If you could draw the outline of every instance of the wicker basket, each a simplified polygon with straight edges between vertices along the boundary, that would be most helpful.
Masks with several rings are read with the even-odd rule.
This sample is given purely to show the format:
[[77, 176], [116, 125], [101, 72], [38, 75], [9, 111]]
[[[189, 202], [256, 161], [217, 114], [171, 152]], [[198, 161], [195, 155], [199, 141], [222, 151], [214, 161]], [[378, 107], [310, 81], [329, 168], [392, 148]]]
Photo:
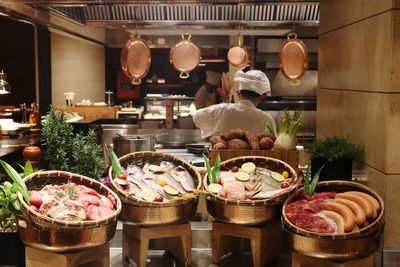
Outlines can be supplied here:
[[17, 217], [18, 232], [22, 241], [27, 245], [41, 249], [57, 252], [76, 251], [101, 245], [106, 243], [112, 239], [116, 231], [117, 217], [121, 210], [121, 202], [117, 195], [107, 187], [100, 183], [90, 178], [73, 173], [58, 171], [44, 171], [27, 176], [24, 180], [29, 190], [41, 190], [45, 185], [54, 184], [64, 184], [69, 181], [87, 186], [101, 194], [106, 195], [110, 194], [116, 199], [116, 209], [113, 214], [103, 219], [94, 221], [90, 221], [70, 222], [51, 218], [43, 215], [33, 210], [27, 205], [23, 199], [22, 194], [18, 193], [18, 197], [21, 203], [21, 208], [23, 215]]
[[[232, 200], [221, 197], [209, 190], [208, 185], [208, 178], [206, 174], [203, 181], [206, 190], [208, 194], [206, 199], [208, 213], [215, 219], [222, 222], [246, 225], [259, 225], [271, 220], [279, 214], [279, 210], [278, 206], [282, 204], [285, 200], [296, 188], [290, 190], [284, 191], [280, 194], [270, 199], [254, 200]], [[273, 158], [257, 156], [244, 156], [230, 159], [221, 163], [221, 170], [229, 170], [235, 166], [240, 166], [244, 163], [249, 162], [253, 162], [258, 167], [266, 168], [280, 173], [287, 170], [296, 185], [299, 181], [297, 174], [291, 166], [280, 160]]]
[[[137, 225], [146, 226], [177, 224], [186, 222], [194, 216], [197, 208], [198, 198], [199, 197], [182, 200], [175, 202], [150, 202], [134, 197], [118, 187], [114, 179], [110, 179], [113, 189], [121, 199], [122, 203], [122, 211], [119, 217], [119, 220]], [[119, 158], [121, 165], [125, 167], [130, 164], [142, 167], [145, 163], [158, 164], [162, 161], [168, 161], [174, 164], [183, 166], [190, 174], [193, 179], [198, 190], [200, 190], [202, 186], [201, 177], [197, 170], [187, 162], [177, 157], [168, 154], [156, 152], [144, 151], [127, 154]], [[109, 168], [109, 177], [112, 177], [112, 167]]]
[[312, 232], [304, 230], [298, 227], [289, 221], [286, 215], [285, 209], [287, 204], [288, 204], [295, 200], [299, 195], [303, 193], [303, 188], [299, 189], [286, 200], [284, 204], [282, 214], [283, 218], [283, 222], [286, 228], [290, 231], [306, 237], [320, 238], [327, 239], [350, 239], [364, 237], [376, 233], [381, 226], [383, 222], [384, 214], [384, 203], [381, 197], [373, 190], [368, 187], [361, 184], [355, 182], [345, 181], [327, 181], [325, 182], [319, 182], [316, 188], [316, 192], [329, 191], [341, 192], [352, 191], [359, 191], [367, 193], [377, 199], [381, 207], [380, 211], [376, 220], [367, 226], [357, 231], [343, 234], [325, 234]]
[[77, 184], [81, 184], [93, 189], [99, 193], [105, 195], [111, 194], [116, 199], [116, 209], [113, 214], [100, 220], [92, 221], [74, 221], [70, 222], [64, 220], [54, 219], [41, 214], [31, 209], [23, 199], [22, 194], [17, 194], [21, 203], [21, 209], [23, 214], [30, 219], [35, 227], [42, 229], [70, 229], [74, 228], [77, 229], [95, 227], [109, 224], [117, 220], [117, 216], [121, 210], [121, 202], [116, 194], [106, 186], [90, 178], [76, 174], [62, 171], [44, 171], [42, 172], [37, 172], [26, 177], [24, 180], [28, 190], [41, 190], [45, 185], [54, 184], [58, 185], [67, 183], [69, 181], [73, 182]]

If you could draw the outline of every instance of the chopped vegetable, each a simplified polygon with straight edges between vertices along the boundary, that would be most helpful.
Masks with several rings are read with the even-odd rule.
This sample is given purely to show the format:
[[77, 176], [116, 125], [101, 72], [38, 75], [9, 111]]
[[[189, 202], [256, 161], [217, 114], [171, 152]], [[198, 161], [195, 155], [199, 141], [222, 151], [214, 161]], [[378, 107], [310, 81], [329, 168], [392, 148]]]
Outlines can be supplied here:
[[296, 148], [297, 140], [297, 133], [298, 129], [301, 124], [302, 116], [302, 110], [296, 110], [292, 116], [287, 109], [284, 112], [284, 117], [280, 119], [280, 123], [279, 132], [277, 138], [274, 143], [274, 149], [279, 150], [290, 150]]

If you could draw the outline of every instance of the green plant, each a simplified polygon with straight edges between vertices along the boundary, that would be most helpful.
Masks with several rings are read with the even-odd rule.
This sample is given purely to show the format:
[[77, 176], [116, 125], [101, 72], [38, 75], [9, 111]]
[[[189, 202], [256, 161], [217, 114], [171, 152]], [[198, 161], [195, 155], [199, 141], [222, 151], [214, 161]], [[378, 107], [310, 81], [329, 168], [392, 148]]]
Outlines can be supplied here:
[[309, 154], [311, 159], [322, 158], [326, 159], [329, 161], [336, 159], [348, 159], [357, 160], [361, 159], [364, 153], [363, 149], [360, 145], [350, 144], [347, 140], [343, 138], [333, 137], [327, 137], [325, 138], [316, 140], [312, 143], [305, 145], [305, 151]]
[[25, 200], [28, 204], [30, 203], [29, 194], [26, 186], [21, 177], [14, 168], [5, 162], [0, 159], [0, 162], [3, 167], [8, 175], [12, 179], [13, 183], [12, 185], [9, 181], [5, 181], [0, 187], [0, 232], [16, 232], [16, 220], [15, 215], [21, 214], [20, 207], [20, 203], [17, 196], [17, 193], [20, 192], [23, 196]]
[[19, 164], [18, 164], [22, 170], [23, 172], [24, 173], [20, 173], [21, 178], [22, 177], [25, 177], [36, 172], [42, 171], [42, 169], [34, 168], [29, 160], [27, 161], [26, 162], [24, 166], [23, 166]]
[[43, 124], [42, 133], [42, 140], [46, 147], [45, 158], [49, 164], [49, 169], [61, 170], [76, 173], [96, 179], [100, 179], [101, 174], [103, 170], [103, 160], [101, 156], [102, 152], [101, 146], [95, 143], [95, 134], [93, 130], [89, 130], [88, 135], [85, 135], [81, 133], [74, 135], [72, 125], [65, 121], [63, 111], [58, 115], [53, 107], [51, 107], [49, 113], [48, 120]]

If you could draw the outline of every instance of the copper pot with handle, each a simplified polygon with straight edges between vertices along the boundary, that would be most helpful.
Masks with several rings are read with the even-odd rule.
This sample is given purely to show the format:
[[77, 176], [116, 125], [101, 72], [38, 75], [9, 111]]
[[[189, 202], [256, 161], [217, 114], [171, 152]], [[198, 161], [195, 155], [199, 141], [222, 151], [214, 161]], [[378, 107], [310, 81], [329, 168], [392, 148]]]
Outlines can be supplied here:
[[126, 43], [122, 49], [120, 59], [121, 66], [124, 73], [128, 78], [132, 79], [132, 84], [137, 85], [141, 83], [141, 79], [147, 74], [150, 67], [151, 59], [151, 52], [149, 47], [145, 41], [141, 38], [139, 33], [131, 34], [130, 39]]
[[308, 50], [305, 44], [301, 40], [297, 39], [297, 33], [292, 32], [287, 35], [287, 39], [282, 45], [280, 52], [280, 66], [281, 70], [285, 77], [289, 79], [291, 85], [295, 86], [300, 84], [299, 79], [304, 75], [308, 68], [309, 59], [308, 56]]
[[170, 61], [174, 68], [180, 72], [179, 77], [183, 79], [189, 78], [189, 72], [196, 68], [200, 62], [201, 57], [201, 53], [199, 48], [191, 41], [191, 35], [188, 33], [183, 33], [182, 36], [182, 40], [170, 48]]
[[238, 46], [235, 46], [229, 49], [227, 56], [229, 63], [233, 66], [241, 70], [245, 68], [248, 65], [249, 57], [248, 53], [246, 48], [242, 47], [242, 39], [240, 35], [239, 34], [239, 39], [238, 37], [239, 42]]

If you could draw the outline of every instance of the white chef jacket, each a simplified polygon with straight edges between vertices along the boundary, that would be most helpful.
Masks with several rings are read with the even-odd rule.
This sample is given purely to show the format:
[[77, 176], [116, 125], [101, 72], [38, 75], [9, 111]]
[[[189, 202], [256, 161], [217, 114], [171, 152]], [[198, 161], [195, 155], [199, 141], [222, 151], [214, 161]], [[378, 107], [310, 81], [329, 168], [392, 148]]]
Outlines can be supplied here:
[[201, 134], [203, 138], [205, 138], [217, 133], [224, 132], [237, 128], [247, 130], [256, 135], [257, 134], [265, 131], [266, 125], [271, 124], [274, 134], [276, 134], [276, 125], [274, 119], [266, 112], [256, 108], [252, 102], [248, 100], [241, 100], [236, 103], [222, 103], [198, 110], [193, 115], [193, 119], [196, 126], [201, 129]]

